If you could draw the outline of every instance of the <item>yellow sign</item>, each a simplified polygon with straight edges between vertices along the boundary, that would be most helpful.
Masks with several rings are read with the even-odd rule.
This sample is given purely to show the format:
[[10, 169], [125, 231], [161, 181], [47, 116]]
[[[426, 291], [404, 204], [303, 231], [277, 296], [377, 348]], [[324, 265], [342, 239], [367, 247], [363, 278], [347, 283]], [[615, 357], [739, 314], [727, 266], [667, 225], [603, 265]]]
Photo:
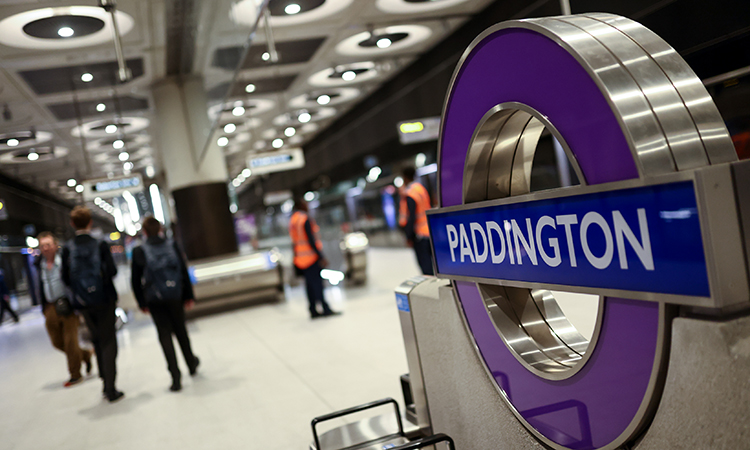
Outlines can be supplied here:
[[405, 134], [416, 133], [424, 130], [424, 124], [421, 122], [407, 122], [400, 125], [400, 131]]
[[1, 211], [4, 207], [4, 205], [1, 201], [0, 203], [0, 209]]
[[109, 236], [111, 241], [116, 241], [120, 239], [121, 235], [119, 232], [111, 232]]

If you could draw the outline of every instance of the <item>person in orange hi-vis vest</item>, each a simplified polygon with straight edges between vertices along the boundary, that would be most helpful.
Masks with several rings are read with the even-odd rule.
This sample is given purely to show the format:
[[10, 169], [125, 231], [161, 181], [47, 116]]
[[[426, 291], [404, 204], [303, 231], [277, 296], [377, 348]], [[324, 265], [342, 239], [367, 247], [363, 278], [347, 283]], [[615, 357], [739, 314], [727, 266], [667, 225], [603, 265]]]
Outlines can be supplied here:
[[[321, 275], [321, 270], [327, 266], [327, 261], [321, 253], [322, 245], [317, 236], [319, 229], [312, 218], [308, 214], [308, 207], [306, 202], [299, 197], [295, 202], [295, 210], [290, 221], [289, 228], [294, 256], [293, 265], [304, 275], [309, 306], [310, 315], [312, 319], [341, 314], [331, 310], [324, 297], [323, 281]], [[322, 311], [317, 308], [319, 304]]]
[[426, 275], [434, 275], [426, 211], [431, 208], [431, 204], [428, 191], [424, 186], [415, 181], [415, 168], [407, 167], [401, 172], [404, 184], [400, 192], [399, 226], [404, 230], [409, 245], [413, 247], [422, 273]]

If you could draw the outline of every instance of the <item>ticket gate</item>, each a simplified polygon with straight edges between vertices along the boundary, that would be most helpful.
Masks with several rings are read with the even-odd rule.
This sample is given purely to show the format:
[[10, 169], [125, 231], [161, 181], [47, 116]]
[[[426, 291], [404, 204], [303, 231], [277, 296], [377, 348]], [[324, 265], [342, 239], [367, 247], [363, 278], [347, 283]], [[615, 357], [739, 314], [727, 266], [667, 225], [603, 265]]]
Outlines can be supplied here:
[[[412, 333], [414, 349], [407, 349], [415, 410], [431, 433], [449, 434], [460, 449], [596, 449], [747, 448], [750, 354], [750, 161], [739, 162], [722, 119], [701, 82], [673, 49], [644, 26], [622, 17], [603, 13], [504, 22], [482, 33], [463, 55], [453, 76], [443, 112], [438, 157], [439, 207], [428, 214], [437, 278], [415, 280], [396, 291], [405, 337]], [[576, 186], [531, 193], [535, 150], [541, 135], [551, 132], [581, 184]], [[589, 339], [578, 332], [555, 300], [556, 291], [598, 295], [595, 330]]]

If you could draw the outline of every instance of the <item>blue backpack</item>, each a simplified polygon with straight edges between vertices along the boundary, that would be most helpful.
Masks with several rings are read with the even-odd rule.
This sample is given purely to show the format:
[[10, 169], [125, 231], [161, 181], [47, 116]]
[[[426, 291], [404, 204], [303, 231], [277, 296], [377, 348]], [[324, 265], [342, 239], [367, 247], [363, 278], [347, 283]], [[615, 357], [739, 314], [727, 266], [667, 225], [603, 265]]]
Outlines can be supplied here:
[[143, 278], [144, 289], [144, 293], [147, 303], [153, 303], [172, 301], [178, 301], [182, 299], [182, 271], [179, 257], [173, 245], [172, 241], [166, 241], [160, 244], [153, 245], [146, 243], [142, 246], [146, 259], [146, 265]]
[[90, 242], [83, 245], [79, 245], [72, 241], [69, 243], [70, 255], [69, 261], [70, 273], [71, 289], [75, 297], [74, 302], [78, 307], [95, 307], [105, 304], [107, 299], [104, 288], [104, 282], [102, 274], [102, 269], [100, 245], [100, 241], [94, 239]]

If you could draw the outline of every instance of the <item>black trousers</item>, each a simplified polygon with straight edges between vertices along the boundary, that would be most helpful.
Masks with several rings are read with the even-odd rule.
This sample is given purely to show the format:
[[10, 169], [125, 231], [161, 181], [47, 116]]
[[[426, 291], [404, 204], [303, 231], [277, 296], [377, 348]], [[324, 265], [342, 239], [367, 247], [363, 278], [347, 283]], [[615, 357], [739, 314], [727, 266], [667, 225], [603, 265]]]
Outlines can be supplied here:
[[9, 311], [9, 312], [16, 322], [18, 322], [19, 318], [16, 312], [12, 310], [12, 309], [6, 299], [2, 297], [0, 297], [0, 322], [1, 324], [5, 313], [5, 310]]
[[178, 301], [171, 301], [167, 302], [149, 304], [149, 311], [152, 317], [157, 330], [160, 343], [167, 362], [167, 367], [174, 380], [179, 381], [181, 376], [172, 339], [172, 334], [176, 337], [187, 365], [192, 370], [196, 365], [195, 357], [192, 351], [186, 327], [184, 306], [182, 302]]
[[413, 242], [413, 247], [416, 254], [417, 260], [421, 270], [424, 275], [434, 275], [432, 260], [432, 256], [429, 238], [418, 238]]
[[305, 280], [306, 290], [308, 299], [310, 315], [314, 317], [321, 314], [316, 305], [320, 304], [322, 309], [322, 313], [329, 313], [331, 310], [324, 298], [323, 280], [321, 276], [321, 272], [322, 268], [317, 260], [315, 263], [306, 269], [302, 270]]
[[116, 365], [116, 359], [118, 350], [116, 336], [116, 330], [115, 325], [116, 321], [115, 310], [116, 306], [113, 300], [106, 305], [98, 308], [89, 308], [82, 311], [86, 324], [89, 329], [97, 360], [99, 375], [103, 381], [105, 394], [110, 397], [115, 393]]

